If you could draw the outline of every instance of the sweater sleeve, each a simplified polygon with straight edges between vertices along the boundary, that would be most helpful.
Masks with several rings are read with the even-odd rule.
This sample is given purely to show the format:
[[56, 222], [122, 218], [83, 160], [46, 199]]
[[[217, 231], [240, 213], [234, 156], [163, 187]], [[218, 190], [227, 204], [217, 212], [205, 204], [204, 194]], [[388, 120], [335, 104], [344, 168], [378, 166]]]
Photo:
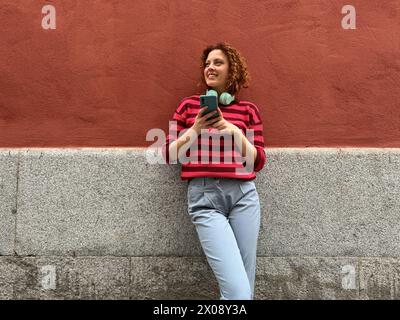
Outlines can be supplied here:
[[172, 119], [169, 123], [169, 129], [167, 137], [165, 142], [162, 146], [162, 155], [167, 164], [176, 164], [178, 161], [170, 161], [169, 147], [172, 142], [178, 139], [179, 135], [186, 127], [186, 104], [184, 99], [179, 105], [173, 114]]
[[266, 154], [264, 149], [265, 145], [264, 146], [263, 127], [262, 120], [258, 109], [253, 103], [249, 107], [249, 129], [254, 130], [254, 141], [251, 142], [257, 150], [257, 154], [256, 159], [254, 165], [254, 171], [257, 172], [261, 170], [264, 166], [266, 162]]

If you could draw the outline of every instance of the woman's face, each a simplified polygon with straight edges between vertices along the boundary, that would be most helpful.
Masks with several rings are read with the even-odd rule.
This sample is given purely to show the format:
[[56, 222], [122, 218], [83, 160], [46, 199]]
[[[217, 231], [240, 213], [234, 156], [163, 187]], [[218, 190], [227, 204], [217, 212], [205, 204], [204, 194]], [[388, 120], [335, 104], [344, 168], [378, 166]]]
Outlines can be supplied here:
[[229, 63], [228, 59], [222, 50], [216, 49], [209, 53], [205, 63], [204, 76], [207, 86], [212, 88], [218, 92], [219, 94], [225, 91], [229, 73]]

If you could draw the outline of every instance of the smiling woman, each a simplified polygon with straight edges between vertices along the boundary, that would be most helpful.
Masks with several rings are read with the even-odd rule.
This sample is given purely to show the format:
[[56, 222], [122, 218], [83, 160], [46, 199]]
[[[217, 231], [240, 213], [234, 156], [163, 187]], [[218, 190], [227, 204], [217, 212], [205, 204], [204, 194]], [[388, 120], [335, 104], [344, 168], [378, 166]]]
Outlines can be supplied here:
[[204, 71], [204, 76], [207, 86], [214, 88], [218, 92], [219, 96], [225, 89], [225, 84], [227, 81], [228, 77], [229, 63], [227, 58], [225, 54], [221, 50], [217, 49], [210, 52], [206, 61]]
[[[247, 65], [245, 60], [239, 52], [228, 44], [221, 44], [213, 45], [206, 48], [203, 52], [200, 66], [202, 74], [201, 81], [208, 87], [212, 87], [215, 89], [225, 90], [233, 95], [239, 92], [242, 87], [247, 88], [250, 80], [250, 76], [247, 70]], [[216, 79], [208, 78], [208, 75], [213, 73], [220, 78]], [[224, 82], [223, 86], [220, 85]]]
[[[218, 110], [202, 114], [207, 107], [200, 108], [200, 96], [194, 95], [183, 99], [175, 111], [167, 140], [163, 148], [164, 156], [168, 163], [183, 159], [189, 150], [190, 158], [188, 162], [182, 162], [181, 178], [188, 181], [188, 213], [197, 231], [201, 245], [220, 287], [220, 298], [224, 300], [231, 299], [253, 299], [255, 279], [257, 242], [260, 224], [260, 207], [258, 195], [254, 181], [255, 173], [262, 169], [266, 160], [264, 148], [263, 127], [258, 108], [251, 102], [238, 100], [235, 96], [250, 81], [245, 60], [237, 50], [228, 44], [221, 43], [204, 48], [201, 60], [201, 71], [202, 81], [207, 88], [206, 95], [215, 95], [219, 104]], [[218, 144], [223, 137], [223, 145]]]

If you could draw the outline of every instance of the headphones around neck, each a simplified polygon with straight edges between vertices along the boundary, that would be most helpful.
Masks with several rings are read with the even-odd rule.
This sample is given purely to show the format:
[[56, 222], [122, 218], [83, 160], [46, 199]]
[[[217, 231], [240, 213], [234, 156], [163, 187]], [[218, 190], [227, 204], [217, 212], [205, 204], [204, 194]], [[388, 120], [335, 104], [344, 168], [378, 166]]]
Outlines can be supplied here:
[[216, 90], [207, 90], [206, 95], [209, 96], [216, 96], [220, 103], [224, 105], [228, 105], [235, 100], [235, 97], [230, 94], [231, 93], [225, 92], [223, 92], [218, 98], [218, 94]]

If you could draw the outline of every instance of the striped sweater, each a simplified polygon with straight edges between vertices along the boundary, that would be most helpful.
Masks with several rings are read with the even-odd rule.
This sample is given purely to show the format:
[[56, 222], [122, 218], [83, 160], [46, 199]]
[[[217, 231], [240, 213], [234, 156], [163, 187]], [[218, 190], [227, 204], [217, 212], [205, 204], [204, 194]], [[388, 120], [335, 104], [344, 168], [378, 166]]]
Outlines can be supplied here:
[[[186, 156], [177, 160], [182, 164], [181, 179], [186, 180], [196, 177], [211, 177], [234, 178], [246, 180], [252, 180], [256, 178], [255, 173], [262, 169], [266, 161], [266, 155], [264, 149], [263, 127], [261, 118], [257, 107], [253, 103], [245, 101], [234, 101], [229, 106], [218, 105], [223, 115], [224, 119], [237, 126], [255, 147], [257, 151], [256, 161], [245, 161], [241, 154], [238, 146], [241, 143], [235, 143], [231, 135], [219, 133], [218, 129], [213, 129], [203, 130], [202, 132], [186, 152]], [[195, 95], [183, 99], [176, 109], [170, 122], [168, 135], [166, 141], [163, 145], [162, 150], [163, 156], [168, 164], [177, 163], [170, 161], [169, 152], [169, 145], [194, 124], [195, 119], [200, 109], [200, 102], [199, 95]]]

